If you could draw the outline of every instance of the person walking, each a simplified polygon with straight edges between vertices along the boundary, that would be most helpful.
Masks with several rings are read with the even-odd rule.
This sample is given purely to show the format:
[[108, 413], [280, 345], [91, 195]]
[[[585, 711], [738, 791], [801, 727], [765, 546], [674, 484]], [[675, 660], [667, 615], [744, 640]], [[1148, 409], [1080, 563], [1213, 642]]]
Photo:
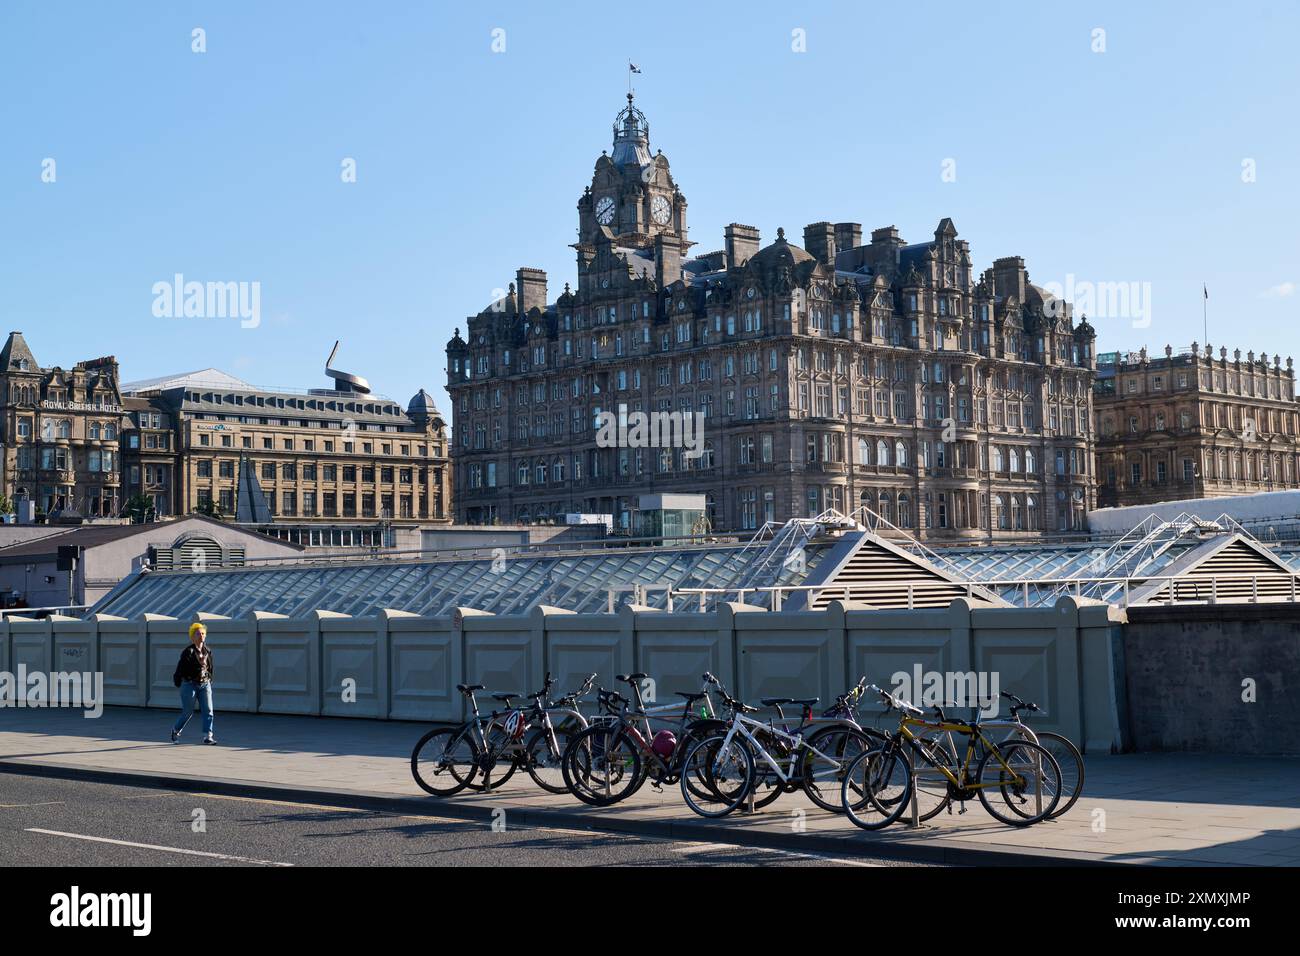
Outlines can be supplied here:
[[195, 699], [198, 698], [203, 720], [204, 744], [215, 745], [212, 692], [213, 654], [206, 644], [206, 626], [196, 621], [189, 628], [190, 645], [182, 651], [173, 679], [174, 683], [180, 690], [181, 713], [171, 731], [171, 742], [178, 742], [182, 731], [193, 714]]

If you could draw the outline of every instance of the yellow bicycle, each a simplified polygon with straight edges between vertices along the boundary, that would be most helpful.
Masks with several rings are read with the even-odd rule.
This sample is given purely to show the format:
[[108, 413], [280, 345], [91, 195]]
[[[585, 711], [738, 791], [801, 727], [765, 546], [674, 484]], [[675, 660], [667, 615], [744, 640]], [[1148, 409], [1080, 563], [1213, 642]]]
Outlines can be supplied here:
[[[978, 798], [990, 815], [1009, 826], [1027, 826], [1047, 818], [1054, 810], [1061, 796], [1061, 770], [1054, 756], [1042, 746], [1025, 740], [995, 742], [982, 732], [977, 715], [970, 722], [948, 717], [937, 706], [935, 720], [927, 720], [923, 711], [874, 685], [866, 689], [877, 693], [888, 708], [900, 712], [899, 729], [882, 745], [858, 754], [844, 772], [840, 796], [845, 813], [860, 829], [879, 830], [901, 819], [917, 802], [917, 817], [927, 819], [951, 801], [964, 802]], [[913, 728], [923, 728], [927, 732], [954, 733], [967, 737], [965, 756], [955, 763], [951, 752], [913, 732]], [[939, 808], [920, 809], [923, 793], [935, 796], [938, 787], [944, 796]]]

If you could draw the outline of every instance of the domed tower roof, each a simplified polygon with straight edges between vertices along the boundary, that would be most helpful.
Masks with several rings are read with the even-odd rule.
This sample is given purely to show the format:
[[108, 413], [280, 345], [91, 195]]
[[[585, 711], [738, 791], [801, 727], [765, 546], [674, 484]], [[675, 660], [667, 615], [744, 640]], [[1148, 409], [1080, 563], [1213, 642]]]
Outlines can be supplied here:
[[779, 228], [777, 240], [757, 252], [750, 261], [753, 266], [760, 269], [777, 268], [784, 265], [791, 266], [816, 259], [802, 247], [786, 241], [783, 228]]
[[411, 418], [424, 417], [434, 417], [439, 414], [433, 396], [424, 389], [420, 389], [410, 400], [407, 407], [407, 413]]
[[651, 160], [649, 145], [649, 126], [645, 115], [633, 105], [634, 93], [628, 92], [627, 97], [628, 104], [616, 117], [613, 129], [614, 139], [612, 161], [618, 167], [634, 166], [639, 168], [648, 165]]

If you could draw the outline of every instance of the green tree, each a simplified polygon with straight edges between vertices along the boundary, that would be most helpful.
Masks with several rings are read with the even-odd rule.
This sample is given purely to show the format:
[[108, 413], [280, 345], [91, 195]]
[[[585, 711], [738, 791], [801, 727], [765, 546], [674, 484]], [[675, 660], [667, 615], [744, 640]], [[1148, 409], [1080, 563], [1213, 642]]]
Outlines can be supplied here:
[[194, 509], [194, 513], [198, 514], [218, 520], [224, 520], [225, 516], [216, 502], [210, 499], [205, 501], [201, 501]]
[[126, 504], [126, 512], [132, 523], [144, 523], [156, 517], [153, 501], [146, 495], [137, 493], [129, 498]]

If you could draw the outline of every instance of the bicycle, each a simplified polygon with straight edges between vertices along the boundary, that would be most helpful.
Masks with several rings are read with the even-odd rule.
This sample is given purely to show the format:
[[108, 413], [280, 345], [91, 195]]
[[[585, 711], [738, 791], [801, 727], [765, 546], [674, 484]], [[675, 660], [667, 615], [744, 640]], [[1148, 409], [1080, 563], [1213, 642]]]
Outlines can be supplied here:
[[[998, 744], [985, 735], [977, 713], [970, 722], [946, 716], [940, 706], [933, 707], [938, 721], [928, 721], [922, 710], [873, 685], [888, 710], [897, 710], [900, 715], [899, 727], [884, 746], [857, 755], [846, 771], [840, 794], [845, 813], [855, 825], [868, 830], [881, 829], [897, 821], [916, 800], [919, 819], [929, 819], [954, 800], [964, 803], [977, 797], [990, 815], [1009, 826], [1025, 826], [1046, 819], [1059, 803], [1061, 775], [1056, 759], [1042, 746], [1022, 739]], [[968, 739], [965, 758], [954, 762], [944, 748], [912, 731], [912, 727], [962, 734]], [[942, 783], [943, 796], [938, 807], [920, 814], [920, 773], [926, 781]], [[1009, 812], [1004, 814], [989, 795], [990, 790], [997, 790]], [[970, 766], [978, 753], [983, 753], [973, 773]], [[913, 770], [914, 759], [919, 758], [919, 770]]]
[[[854, 757], [871, 749], [874, 738], [856, 727], [841, 722], [805, 737], [804, 731], [817, 699], [764, 698], [762, 704], [777, 707], [778, 719], [784, 719], [779, 705], [793, 703], [803, 707], [803, 721], [793, 730], [746, 716], [760, 710], [733, 698], [719, 684], [719, 692], [732, 717], [725, 728], [697, 742], [685, 755], [681, 772], [683, 799], [696, 814], [714, 819], [730, 814], [752, 796], [759, 781], [757, 767], [763, 766], [764, 777], [774, 780], [763, 806], [787, 789], [801, 788], [816, 805], [826, 807], [820, 788], [826, 777], [838, 778], [851, 760], [844, 752], [851, 747]], [[689, 780], [704, 781], [709, 789], [705, 796], [687, 784]], [[754, 799], [755, 810], [761, 804]]]
[[[984, 720], [980, 726], [987, 731], [1005, 728], [1009, 731], [1000, 743], [1005, 743], [1018, 738], [1043, 746], [1056, 759], [1061, 772], [1061, 801], [1053, 812], [1048, 815], [1048, 819], [1059, 818], [1073, 807], [1081, 795], [1085, 776], [1083, 757], [1076, 745], [1063, 735], [1048, 731], [1036, 731], [1023, 721], [1019, 714], [1023, 709], [1036, 714], [1042, 710], [1036, 703], [1030, 703], [1004, 690], [1000, 696], [1011, 701], [1010, 717]], [[956, 748], [951, 734], [943, 733], [927, 738], [945, 749], [948, 755], [956, 762]], [[920, 819], [927, 819], [946, 807], [950, 802], [939, 806]]]
[[[646, 708], [640, 687], [647, 674], [617, 675], [616, 679], [630, 685], [633, 701], [614, 690], [600, 689], [598, 697], [606, 716], [595, 719], [587, 730], [574, 735], [565, 753], [562, 766], [566, 787], [580, 802], [605, 807], [633, 795], [649, 780], [656, 789], [678, 782], [681, 756], [702, 734], [711, 733], [723, 724], [715, 716], [709, 687], [720, 686], [712, 673], [704, 674], [701, 692], [675, 692], [683, 701], [681, 712], [672, 721], [663, 716], [677, 709], [677, 703]], [[693, 780], [690, 785], [707, 795], [707, 785]], [[670, 725], [656, 733], [651, 726], [652, 720]], [[698, 717], [691, 709], [701, 701]]]
[[[468, 788], [484, 793], [503, 786], [521, 765], [537, 785], [550, 793], [565, 793], [566, 787], [555, 776], [570, 738], [590, 726], [578, 708], [578, 701], [591, 692], [597, 674], [589, 675], [578, 690], [550, 702], [546, 698], [554, 682], [547, 672], [542, 691], [526, 696], [533, 702], [530, 707], [514, 707], [511, 703], [522, 695], [496, 692], [492, 697], [506, 706], [504, 712], [493, 711], [486, 718], [481, 714], [475, 694], [485, 686], [458, 684], [456, 689], [468, 700], [473, 717], [460, 726], [437, 728], [425, 734], [414, 746], [411, 757], [411, 771], [419, 787], [436, 796], [449, 796]], [[504, 762], [505, 771], [494, 779], [493, 771]], [[539, 726], [525, 743], [525, 735], [535, 724]], [[551, 715], [563, 717], [558, 729]], [[474, 782], [481, 772], [482, 782]]]
[[[814, 751], [831, 754], [835, 762], [815, 760], [810, 769], [812, 780], [811, 789], [804, 787], [803, 774], [793, 774], [783, 780], [765, 761], [756, 763], [757, 781], [748, 808], [754, 810], [762, 809], [784, 794], [803, 790], [820, 809], [835, 813], [841, 812], [840, 787], [843, 769], [851, 755], [855, 755], [860, 748], [860, 738], [853, 731], [863, 734], [877, 743], [885, 743], [886, 736], [873, 728], [864, 728], [858, 721], [858, 708], [868, 681], [864, 676], [853, 688], [835, 698], [835, 703], [818, 717], [812, 716], [811, 708], [816, 699], [764, 698], [759, 703], [776, 711], [774, 721], [781, 721], [781, 728], [787, 735], [792, 733], [782, 709], [782, 705], [799, 704], [803, 708], [798, 731], [806, 734], [809, 727], [818, 728], [807, 739]], [[788, 739], [756, 730], [766, 750], [787, 765], [798, 749], [792, 746]], [[805, 759], [810, 753], [804, 750]]]

